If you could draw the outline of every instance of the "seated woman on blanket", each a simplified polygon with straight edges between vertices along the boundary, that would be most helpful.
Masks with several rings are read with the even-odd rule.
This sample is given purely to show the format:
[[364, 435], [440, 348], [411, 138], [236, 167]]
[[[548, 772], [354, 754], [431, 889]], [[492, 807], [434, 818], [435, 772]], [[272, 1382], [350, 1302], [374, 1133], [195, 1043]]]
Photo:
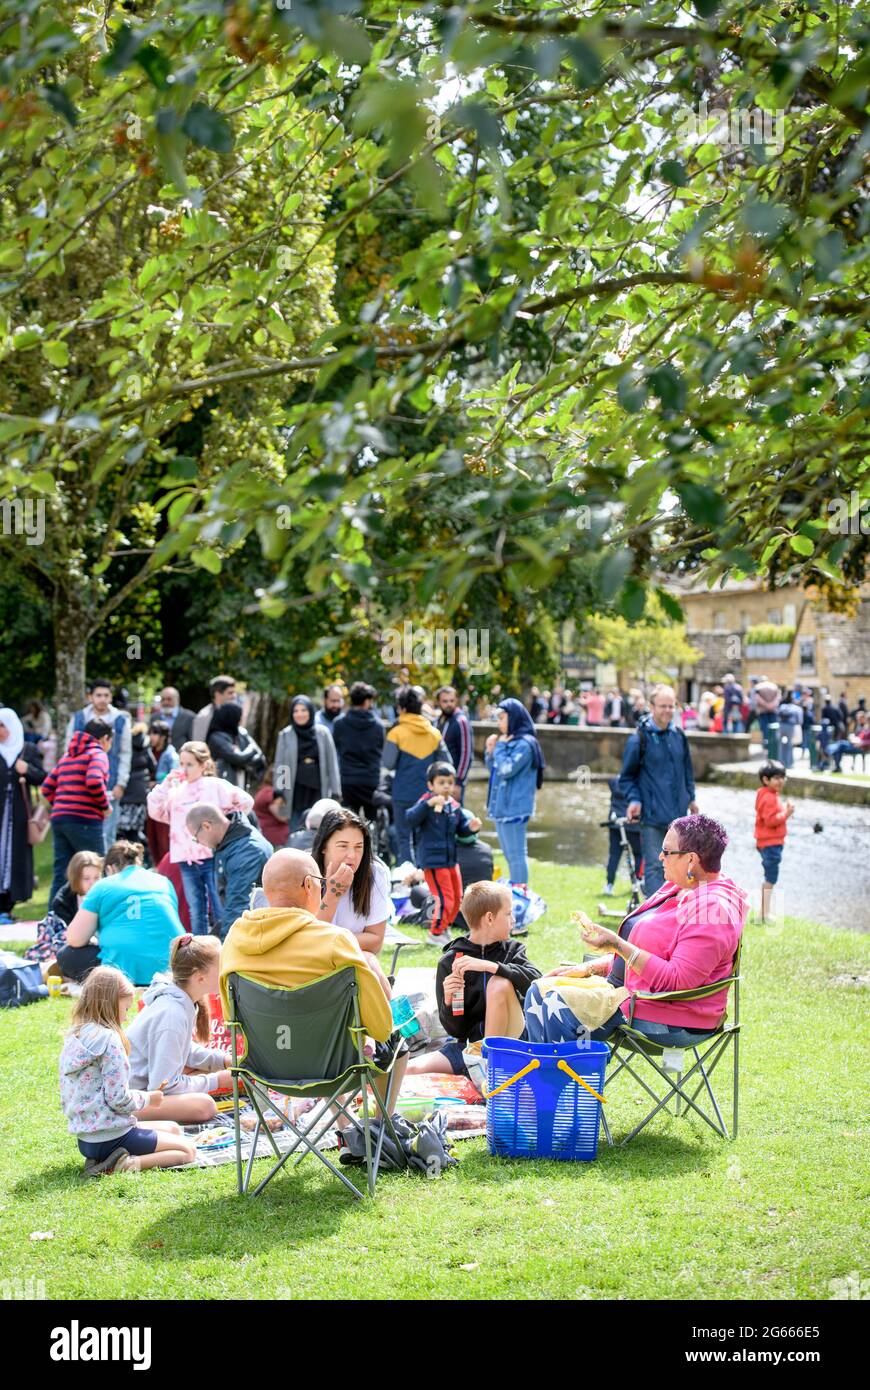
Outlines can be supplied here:
[[[694, 990], [730, 976], [748, 910], [748, 895], [719, 872], [727, 838], [722, 825], [704, 815], [691, 815], [671, 822], [661, 850], [666, 880], [662, 887], [624, 919], [617, 933], [595, 925], [581, 929], [585, 944], [614, 951], [599, 960], [568, 968], [562, 966], [548, 973], [553, 977], [603, 975], [615, 988], [626, 987], [630, 993]], [[727, 1002], [727, 988], [696, 1000], [656, 1001], [636, 1000], [632, 1027], [656, 1043], [675, 1048], [693, 1047], [715, 1032], [724, 1018]], [[571, 1041], [586, 1031], [555, 989], [544, 991], [535, 983], [525, 998], [526, 1030], [532, 1042]], [[628, 1020], [628, 1001], [590, 1035], [602, 1041]]]

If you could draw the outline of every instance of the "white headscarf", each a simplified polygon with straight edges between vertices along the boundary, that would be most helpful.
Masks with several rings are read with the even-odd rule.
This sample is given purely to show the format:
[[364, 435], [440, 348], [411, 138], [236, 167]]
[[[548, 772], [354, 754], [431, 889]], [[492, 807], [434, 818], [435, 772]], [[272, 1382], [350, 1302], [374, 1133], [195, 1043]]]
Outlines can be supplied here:
[[22, 724], [18, 716], [13, 709], [4, 706], [0, 711], [0, 721], [8, 731], [9, 737], [4, 741], [0, 743], [0, 752], [8, 767], [12, 767], [20, 755], [24, 745], [24, 732]]

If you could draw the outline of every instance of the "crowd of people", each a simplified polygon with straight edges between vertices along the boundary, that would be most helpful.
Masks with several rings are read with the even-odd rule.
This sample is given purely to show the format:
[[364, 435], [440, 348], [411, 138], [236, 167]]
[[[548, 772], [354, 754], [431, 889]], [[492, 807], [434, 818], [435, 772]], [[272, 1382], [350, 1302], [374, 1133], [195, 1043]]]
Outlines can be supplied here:
[[[55, 859], [50, 906], [29, 957], [82, 988], [61, 1059], [62, 1100], [88, 1174], [192, 1162], [195, 1153], [180, 1127], [214, 1117], [214, 1094], [228, 1085], [227, 1054], [207, 1046], [205, 1001], [235, 974], [290, 989], [350, 965], [357, 973], [363, 1022], [378, 1066], [395, 1065], [395, 1072], [468, 1073], [468, 1049], [489, 1035], [558, 1043], [585, 1035], [604, 1040], [623, 1022], [626, 991], [634, 998], [633, 1026], [667, 1047], [696, 1046], [719, 1027], [728, 990], [712, 990], [700, 999], [647, 1002], [636, 994], [705, 989], [729, 977], [747, 914], [748, 895], [721, 872], [727, 838], [722, 826], [699, 812], [685, 718], [672, 687], [659, 685], [640, 701], [612, 692], [584, 716], [629, 722], [621, 773], [611, 782], [613, 823], [623, 823], [644, 894], [615, 932], [585, 924], [578, 944], [607, 954], [543, 974], [526, 949], [514, 909], [529, 883], [527, 834], [545, 767], [535, 703], [507, 696], [483, 712], [496, 723], [485, 741], [486, 807], [508, 866], [507, 877], [463, 882], [459, 859], [482, 826], [463, 804], [474, 756], [469, 718], [455, 690], [444, 686], [430, 700], [420, 687], [404, 684], [396, 691], [392, 722], [371, 685], [329, 686], [316, 703], [304, 694], [293, 697], [270, 764], [244, 725], [244, 709], [232, 676], [212, 680], [209, 705], [194, 713], [166, 686], [146, 722], [121, 709], [107, 682], [94, 681], [87, 704], [70, 719], [55, 765], [46, 771], [40, 743], [51, 737], [44, 723], [28, 737], [15, 711], [0, 708], [1, 884], [7, 911], [33, 891], [30, 790], [39, 788], [50, 807]], [[425, 884], [432, 906], [428, 939], [441, 948], [434, 983], [443, 1041], [409, 1058], [391, 1013], [393, 985], [381, 962], [395, 888], [376, 833], [386, 817], [393, 857]], [[794, 805], [781, 797], [789, 769], [770, 758], [761, 766], [755, 832], [764, 878], [762, 917], [768, 913]], [[548, 983], [601, 975], [614, 989], [619, 1003], [591, 1030]], [[781, 713], [784, 693], [759, 677], [750, 694], [763, 735]], [[867, 721], [861, 705], [836, 727], [859, 737]], [[722, 732], [749, 721], [732, 715], [723, 680]], [[125, 1027], [137, 988], [146, 990], [142, 1011]], [[606, 879], [612, 889], [618, 863], [612, 852]]]

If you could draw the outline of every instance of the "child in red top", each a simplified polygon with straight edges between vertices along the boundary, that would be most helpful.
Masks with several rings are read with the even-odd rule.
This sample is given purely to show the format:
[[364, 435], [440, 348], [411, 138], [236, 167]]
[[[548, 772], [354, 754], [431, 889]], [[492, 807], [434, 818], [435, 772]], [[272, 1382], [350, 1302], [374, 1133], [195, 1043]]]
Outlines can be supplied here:
[[766, 922], [773, 887], [777, 883], [788, 819], [794, 814], [795, 806], [790, 800], [783, 802], [780, 797], [786, 778], [786, 769], [781, 762], [770, 760], [759, 769], [761, 785], [756, 796], [756, 814], [755, 835], [757, 847], [761, 856], [764, 874], [762, 892], [761, 921]]

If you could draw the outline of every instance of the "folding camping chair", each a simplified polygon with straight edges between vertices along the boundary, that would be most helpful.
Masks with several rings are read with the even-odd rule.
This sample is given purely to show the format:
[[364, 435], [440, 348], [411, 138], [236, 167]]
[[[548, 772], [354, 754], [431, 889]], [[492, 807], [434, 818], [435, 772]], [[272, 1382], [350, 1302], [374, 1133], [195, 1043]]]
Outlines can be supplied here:
[[[741, 945], [738, 945], [730, 977], [697, 989], [656, 993], [640, 992], [632, 996], [629, 1020], [607, 1039], [611, 1047], [611, 1058], [606, 1072], [604, 1086], [609, 1087], [623, 1071], [628, 1071], [656, 1103], [621, 1143], [628, 1144], [673, 1098], [675, 1115], [695, 1111], [723, 1140], [736, 1139], [738, 1124], [739, 1076], [739, 998]], [[706, 997], [733, 986], [734, 1018], [730, 1023], [725, 1016], [716, 1031], [692, 1047], [677, 1049], [656, 1042], [632, 1027], [636, 1000], [665, 1001], [688, 1001]], [[710, 1081], [711, 1075], [730, 1046], [733, 1050], [731, 1113], [732, 1130], [729, 1134]], [[668, 1088], [662, 1097], [634, 1068], [633, 1063], [642, 1067], [647, 1064]], [[715, 1119], [696, 1102], [702, 1089], [706, 1091]], [[602, 1109], [602, 1122], [608, 1144], [614, 1145], [607, 1119]], [[690, 1053], [691, 1066], [684, 1072], [685, 1053]], [[700, 1080], [690, 1096], [688, 1086], [700, 1076]]]
[[419, 947], [421, 943], [419, 939], [410, 937], [404, 934], [392, 923], [388, 923], [385, 930], [384, 943], [385, 947], [392, 947], [393, 951], [390, 969], [388, 973], [391, 979], [395, 977], [399, 955], [402, 949], [409, 947]]
[[[386, 1129], [402, 1153], [391, 1119], [394, 1057], [385, 1072], [364, 1056], [356, 971], [350, 966], [309, 984], [293, 988], [267, 986], [234, 972], [228, 979], [232, 1057], [233, 1109], [239, 1194], [247, 1195], [259, 1137], [264, 1132], [278, 1160], [253, 1191], [255, 1197], [298, 1150], [297, 1163], [311, 1152], [359, 1199], [365, 1195], [316, 1145], [334, 1122], [334, 1105], [364, 1137], [368, 1194], [373, 1197]], [[269, 1090], [291, 1098], [321, 1098], [304, 1132], [269, 1097]], [[239, 1103], [239, 1080], [257, 1115], [251, 1150], [243, 1176]], [[373, 1088], [381, 1119], [376, 1145], [373, 1140], [367, 1083], [388, 1074], [386, 1104]], [[264, 1117], [265, 1106], [277, 1114], [296, 1140], [283, 1155]], [[362, 1124], [346, 1107], [360, 1090], [362, 1095]], [[245, 1055], [240, 1061], [240, 1039], [244, 1039]]]

